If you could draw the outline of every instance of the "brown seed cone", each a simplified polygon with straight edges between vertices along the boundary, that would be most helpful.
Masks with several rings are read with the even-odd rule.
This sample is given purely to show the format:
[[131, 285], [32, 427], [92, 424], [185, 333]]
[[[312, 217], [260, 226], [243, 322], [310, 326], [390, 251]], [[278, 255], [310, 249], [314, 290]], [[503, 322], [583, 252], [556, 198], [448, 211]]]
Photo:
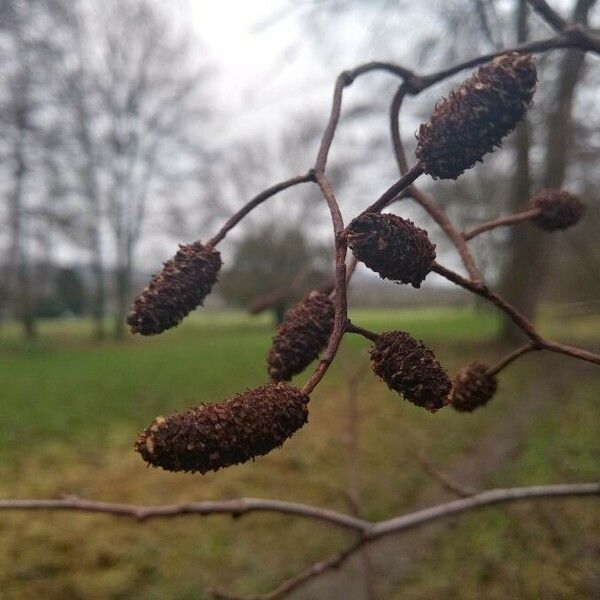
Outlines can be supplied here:
[[270, 377], [275, 381], [290, 380], [292, 376], [300, 373], [317, 357], [327, 344], [333, 328], [335, 309], [332, 301], [327, 295], [317, 291], [313, 291], [303, 300], [287, 311], [284, 319], [273, 339], [273, 343], [267, 357], [267, 366]]
[[214, 249], [204, 247], [199, 241], [188, 245], [181, 245], [175, 256], [165, 262], [163, 270], [152, 277], [149, 284], [135, 300], [127, 320], [132, 332], [147, 335], [158, 334], [179, 324], [185, 316], [202, 304], [205, 298], [210, 292], [217, 278], [221, 265], [220, 253]]
[[457, 411], [466, 412], [471, 412], [477, 408], [484, 405], [492, 398], [496, 391], [497, 387], [497, 380], [495, 376], [487, 374], [488, 365], [478, 362], [473, 362], [459, 370], [453, 381], [453, 386], [450, 398], [450, 402]]
[[381, 334], [371, 350], [372, 369], [390, 388], [403, 395], [407, 400], [432, 412], [436, 411], [444, 406], [448, 400], [448, 395], [451, 389], [451, 383], [445, 371], [435, 357], [433, 351], [420, 341], [416, 340], [406, 333], [399, 331], [389, 331]]
[[222, 403], [201, 405], [166, 417], [160, 416], [136, 439], [135, 448], [147, 463], [170, 471], [206, 472], [244, 462], [267, 453], [280, 445], [307, 422], [309, 397], [299, 390], [282, 383], [278, 383], [247, 390]]
[[357, 259], [379, 274], [381, 278], [392, 280], [418, 288], [429, 272], [436, 257], [435, 246], [429, 239], [426, 231], [418, 227], [411, 221], [393, 214], [367, 213], [354, 219], [347, 228], [347, 242]]
[[533, 57], [529, 54], [513, 53], [503, 54], [481, 67], [455, 91], [436, 105], [428, 124], [423, 124], [419, 127], [416, 154], [423, 169], [435, 179], [455, 179], [465, 171], [481, 161], [484, 155], [500, 145], [502, 138], [510, 132], [523, 117], [530, 104], [536, 87], [537, 75]]
[[585, 205], [574, 195], [564, 190], [542, 189], [533, 196], [530, 201], [531, 208], [535, 208], [541, 211], [533, 220], [541, 229], [548, 231], [560, 230], [568, 228], [576, 224], [582, 216], [585, 210]]

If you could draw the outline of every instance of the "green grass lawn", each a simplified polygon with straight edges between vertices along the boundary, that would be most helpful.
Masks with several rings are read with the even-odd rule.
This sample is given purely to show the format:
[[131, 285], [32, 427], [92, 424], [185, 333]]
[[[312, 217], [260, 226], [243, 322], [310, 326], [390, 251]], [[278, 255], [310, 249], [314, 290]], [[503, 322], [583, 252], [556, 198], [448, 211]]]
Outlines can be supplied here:
[[[336, 363], [312, 399], [310, 422], [280, 450], [255, 462], [205, 476], [167, 473], [147, 468], [131, 447], [136, 434], [156, 416], [206, 401], [217, 400], [265, 381], [265, 357], [273, 331], [267, 318], [250, 318], [240, 313], [203, 313], [196, 314], [177, 330], [155, 338], [91, 344], [88, 324], [65, 322], [43, 323], [41, 341], [25, 344], [9, 326], [0, 331], [2, 399], [0, 425], [0, 492], [2, 497], [54, 497], [66, 493], [113, 501], [157, 503], [253, 495], [308, 502], [347, 511], [344, 431], [347, 421], [344, 379], [366, 359], [367, 341], [347, 335]], [[152, 598], [203, 599], [209, 586], [221, 586], [244, 594], [265, 591], [293, 572], [339, 548], [346, 536], [325, 526], [276, 516], [255, 515], [233, 522], [225, 518], [183, 518], [140, 525], [103, 516], [31, 513], [3, 513], [0, 522], [0, 600], [28, 598]], [[413, 458], [417, 451], [443, 469], [476, 452], [480, 441], [494, 434], [497, 424], [536, 394], [544, 393], [544, 404], [533, 413], [516, 457], [484, 477], [487, 485], [515, 485], [599, 479], [598, 398], [600, 375], [593, 367], [536, 355], [528, 357], [505, 372], [497, 398], [484, 410], [464, 416], [447, 409], [431, 415], [398, 398], [368, 372], [361, 386], [361, 476], [366, 517], [379, 520], [416, 507], [423, 489], [433, 485]], [[401, 582], [381, 577], [381, 598], [594, 597], [599, 585], [593, 574], [600, 530], [598, 502], [587, 501], [493, 509], [464, 518], [437, 539], [426, 564], [417, 564]], [[503, 351], [490, 342], [500, 326], [493, 313], [463, 309], [355, 311], [350, 315], [356, 323], [376, 330], [405, 329], [433, 346], [450, 372], [477, 356], [493, 362]], [[582, 336], [586, 343], [599, 343], [600, 331], [593, 319], [570, 321], [553, 319], [549, 314], [542, 322], [543, 331], [563, 339]]]

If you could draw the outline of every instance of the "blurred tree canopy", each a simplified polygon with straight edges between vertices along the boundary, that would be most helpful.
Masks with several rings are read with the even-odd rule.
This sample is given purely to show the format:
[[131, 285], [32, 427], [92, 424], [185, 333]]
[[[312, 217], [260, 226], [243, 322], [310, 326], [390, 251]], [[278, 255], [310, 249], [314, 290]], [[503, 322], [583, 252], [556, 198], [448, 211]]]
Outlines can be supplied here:
[[225, 299], [233, 304], [247, 308], [252, 312], [260, 312], [266, 309], [272, 310], [276, 321], [280, 322], [288, 306], [299, 299], [309, 290], [326, 284], [331, 275], [331, 258], [329, 248], [313, 243], [300, 228], [290, 228], [278, 229], [268, 225], [256, 230], [249, 231], [236, 245], [230, 267], [224, 270], [220, 278], [219, 291]]

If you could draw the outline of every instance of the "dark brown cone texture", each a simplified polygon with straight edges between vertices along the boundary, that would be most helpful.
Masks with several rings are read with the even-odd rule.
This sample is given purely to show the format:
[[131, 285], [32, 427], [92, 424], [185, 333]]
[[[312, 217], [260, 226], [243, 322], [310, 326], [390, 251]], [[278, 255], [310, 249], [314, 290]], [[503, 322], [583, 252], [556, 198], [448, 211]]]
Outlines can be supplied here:
[[477, 408], [486, 404], [495, 394], [497, 387], [497, 381], [495, 376], [486, 374], [488, 368], [485, 364], [478, 362], [473, 362], [468, 365], [460, 369], [454, 379], [450, 402], [455, 409], [462, 412], [471, 412]]
[[536, 85], [537, 75], [533, 58], [530, 54], [508, 53], [495, 58], [492, 62], [481, 67], [455, 91], [436, 105], [428, 124], [421, 124], [417, 135], [418, 141], [416, 155], [424, 171], [436, 179], [455, 179], [482, 159], [484, 155], [500, 145], [502, 138], [510, 132], [523, 117], [532, 100]]
[[327, 295], [314, 290], [303, 300], [287, 311], [286, 315], [275, 336], [267, 358], [267, 366], [270, 377], [275, 381], [289, 381], [293, 376], [302, 372], [321, 352], [327, 344], [332, 331], [335, 312], [334, 304]]
[[548, 231], [562, 230], [570, 227], [576, 224], [580, 219], [585, 211], [585, 205], [574, 195], [564, 190], [543, 189], [536, 193], [531, 199], [530, 204], [531, 208], [535, 208], [541, 211], [533, 220], [541, 229]]
[[204, 247], [199, 241], [188, 245], [182, 245], [174, 257], [164, 263], [164, 269], [152, 277], [149, 284], [135, 300], [127, 320], [132, 332], [147, 335], [158, 334], [179, 324], [185, 316], [202, 304], [216, 282], [221, 265], [220, 253], [214, 249]]
[[406, 284], [411, 284], [417, 289], [429, 272], [436, 257], [435, 246], [429, 239], [426, 231], [418, 227], [411, 221], [392, 214], [368, 213], [355, 218], [349, 225], [347, 231], [347, 242], [357, 259], [384, 278]]
[[441, 408], [447, 403], [449, 393], [451, 389], [451, 383], [445, 371], [435, 357], [434, 352], [420, 341], [416, 340], [406, 333], [399, 331], [390, 331], [380, 335], [371, 351], [372, 368], [377, 375], [392, 389], [403, 395], [407, 400], [432, 412]]
[[203, 473], [244, 462], [267, 453], [280, 445], [307, 422], [309, 397], [299, 390], [282, 383], [278, 383], [247, 390], [222, 403], [216, 404], [205, 404], [166, 417], [160, 416], [136, 439], [135, 448], [146, 462], [169, 471], [199, 472]]

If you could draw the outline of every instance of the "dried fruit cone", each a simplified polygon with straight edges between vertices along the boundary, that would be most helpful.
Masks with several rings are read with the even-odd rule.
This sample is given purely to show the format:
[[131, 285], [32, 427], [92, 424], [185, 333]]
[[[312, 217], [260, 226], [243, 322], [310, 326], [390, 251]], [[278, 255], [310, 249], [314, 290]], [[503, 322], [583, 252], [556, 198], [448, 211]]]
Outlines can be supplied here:
[[451, 383], [444, 369], [435, 357], [433, 351], [420, 341], [413, 338], [407, 333], [399, 331], [389, 331], [380, 335], [371, 351], [372, 368], [375, 373], [392, 389], [403, 395], [406, 399], [415, 404], [433, 412], [443, 407], [448, 401], [448, 396], [451, 389]]
[[453, 382], [453, 386], [450, 398], [450, 402], [455, 409], [462, 412], [471, 412], [477, 408], [486, 404], [495, 394], [497, 387], [497, 381], [495, 376], [487, 373], [488, 366], [479, 362], [473, 362], [459, 370]]
[[542, 189], [533, 196], [530, 201], [531, 208], [539, 209], [539, 214], [532, 219], [541, 229], [548, 231], [563, 230], [575, 225], [580, 219], [585, 211], [585, 205], [574, 195], [564, 190]]
[[436, 257], [435, 246], [430, 240], [426, 231], [418, 227], [411, 221], [393, 214], [367, 213], [354, 219], [347, 228], [347, 242], [357, 259], [384, 278], [406, 284], [411, 284], [417, 289], [429, 272]]
[[301, 391], [283, 383], [278, 383], [247, 390], [222, 403], [201, 405], [166, 417], [160, 416], [136, 439], [135, 448], [147, 463], [170, 471], [205, 472], [244, 462], [267, 453], [279, 446], [307, 422], [309, 397]]
[[179, 324], [185, 316], [202, 304], [216, 282], [221, 265], [220, 253], [216, 249], [204, 247], [199, 241], [188, 245], [182, 245], [174, 257], [164, 263], [164, 269], [152, 277], [150, 283], [135, 300], [127, 320], [132, 332], [147, 335], [158, 334]]
[[317, 291], [313, 291], [303, 300], [287, 311], [286, 315], [275, 336], [267, 358], [267, 366], [270, 377], [275, 381], [289, 380], [293, 376], [302, 372], [312, 361], [316, 359], [327, 344], [332, 331], [335, 312], [333, 303], [327, 295]]
[[512, 52], [502, 55], [481, 67], [455, 91], [436, 105], [429, 122], [420, 126], [418, 133], [418, 143], [416, 155], [424, 171], [436, 179], [455, 179], [482, 159], [484, 155], [500, 145], [502, 138], [510, 132], [523, 117], [532, 100], [536, 85], [537, 75], [532, 55]]

